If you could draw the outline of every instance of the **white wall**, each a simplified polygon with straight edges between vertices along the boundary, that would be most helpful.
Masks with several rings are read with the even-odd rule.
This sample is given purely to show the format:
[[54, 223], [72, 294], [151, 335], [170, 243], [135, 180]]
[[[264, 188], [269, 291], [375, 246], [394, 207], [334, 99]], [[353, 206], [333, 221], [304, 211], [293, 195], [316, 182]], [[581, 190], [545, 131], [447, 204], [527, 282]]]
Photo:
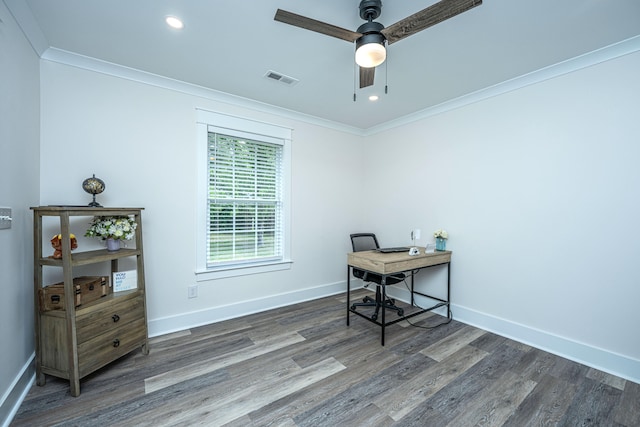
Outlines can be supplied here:
[[[351, 164], [361, 155], [362, 145], [361, 137], [275, 115], [230, 105], [208, 98], [171, 90], [44, 60], [42, 64], [42, 131], [41, 204], [87, 204], [91, 199], [81, 188], [82, 180], [94, 174], [106, 182], [106, 191], [97, 198], [105, 206], [143, 206], [146, 281], [151, 335], [204, 323], [343, 290], [346, 278], [345, 255], [350, 246], [348, 235], [359, 221], [359, 208], [352, 200], [352, 194], [362, 193], [363, 178]], [[294, 262], [290, 270], [196, 283], [195, 271], [196, 165], [196, 107], [293, 128], [292, 163], [292, 258]], [[80, 237], [85, 233], [87, 220], [75, 221], [72, 231]], [[198, 298], [187, 299], [187, 286], [199, 284]], [[78, 242], [81, 247], [98, 243], [83, 238]], [[52, 226], [50, 234], [58, 233]]]
[[640, 381], [640, 341], [638, 337], [640, 289], [640, 197], [640, 119], [640, 53], [631, 54], [443, 113], [368, 138], [366, 152], [370, 162], [401, 173], [393, 176], [371, 173], [367, 178], [371, 198], [389, 194], [376, 210], [368, 210], [367, 224], [389, 243], [406, 243], [410, 228], [422, 228], [422, 243], [433, 239], [432, 232], [441, 226], [449, 231], [448, 249], [453, 250], [452, 291], [455, 318], [490, 329]]
[[2, 294], [0, 301], [0, 335], [4, 344], [0, 348], [0, 424], [6, 419], [19, 398], [14, 392], [20, 393], [33, 374], [33, 368], [28, 364], [34, 352], [33, 335], [33, 263], [32, 217], [29, 207], [38, 204], [39, 161], [39, 60], [6, 8], [4, 3], [0, 1], [0, 206], [12, 208], [13, 221], [11, 229], [0, 230], [0, 287]]

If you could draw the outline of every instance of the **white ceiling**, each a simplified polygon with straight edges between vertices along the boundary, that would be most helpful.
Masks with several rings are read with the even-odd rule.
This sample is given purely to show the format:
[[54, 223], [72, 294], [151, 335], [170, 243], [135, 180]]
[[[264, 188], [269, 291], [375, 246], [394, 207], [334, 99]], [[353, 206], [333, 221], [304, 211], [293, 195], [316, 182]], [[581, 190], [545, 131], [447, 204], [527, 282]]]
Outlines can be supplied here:
[[[4, 0], [12, 12], [28, 4], [31, 13], [13, 13], [29, 37], [41, 36], [40, 44], [163, 76], [365, 130], [381, 124], [639, 35], [640, 31], [640, 0], [485, 0], [482, 5], [389, 46], [387, 63], [377, 69], [375, 85], [362, 90], [354, 88], [354, 46], [344, 41], [274, 21], [275, 11], [279, 8], [355, 31], [362, 22], [358, 14], [359, 0], [49, 0]], [[382, 15], [377, 21], [387, 26], [432, 4], [434, 0], [383, 0]], [[263, 77], [269, 69], [299, 79], [299, 83], [291, 86]], [[166, 15], [176, 15], [184, 21], [186, 27], [180, 31], [169, 29], [163, 21]], [[368, 101], [369, 94], [380, 94], [378, 102]], [[389, 94], [384, 95], [385, 76]], [[354, 89], [358, 100], [353, 100]]]

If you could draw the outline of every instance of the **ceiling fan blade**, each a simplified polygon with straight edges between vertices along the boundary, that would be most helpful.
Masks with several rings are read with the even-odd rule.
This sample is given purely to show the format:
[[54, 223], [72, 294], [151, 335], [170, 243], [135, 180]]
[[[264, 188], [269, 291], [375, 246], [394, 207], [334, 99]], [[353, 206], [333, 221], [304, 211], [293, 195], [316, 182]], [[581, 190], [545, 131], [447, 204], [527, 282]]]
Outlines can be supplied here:
[[290, 12], [278, 9], [274, 17], [274, 20], [323, 34], [341, 39], [350, 42], [355, 42], [362, 34], [306, 17]]
[[482, 4], [482, 0], [442, 0], [382, 30], [381, 33], [386, 37], [388, 44], [391, 44], [450, 18]]
[[359, 86], [361, 89], [365, 87], [371, 86], [374, 82], [375, 71], [375, 67], [368, 68], [359, 67]]

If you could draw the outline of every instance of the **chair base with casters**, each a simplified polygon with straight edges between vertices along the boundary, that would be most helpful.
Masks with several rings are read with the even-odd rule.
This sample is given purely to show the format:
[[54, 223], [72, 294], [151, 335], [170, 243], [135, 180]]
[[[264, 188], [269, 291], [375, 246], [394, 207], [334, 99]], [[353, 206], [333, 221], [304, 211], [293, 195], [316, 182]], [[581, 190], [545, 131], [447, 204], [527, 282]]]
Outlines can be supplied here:
[[395, 300], [391, 298], [387, 298], [383, 303], [381, 294], [380, 287], [376, 285], [376, 294], [375, 299], [368, 296], [364, 297], [361, 303], [353, 303], [351, 306], [351, 310], [356, 311], [357, 307], [375, 307], [374, 313], [370, 316], [372, 320], [377, 320], [381, 306], [386, 309], [395, 310], [399, 316], [404, 316], [404, 312], [403, 308], [395, 306]]
[[[381, 290], [382, 276], [374, 273], [371, 273], [358, 269], [353, 268], [353, 276], [362, 279], [365, 283], [365, 287], [375, 283], [376, 287], [376, 292], [375, 299], [369, 296], [365, 296], [362, 303], [355, 303], [351, 305], [351, 309], [355, 311], [359, 307], [375, 307], [374, 313], [370, 316], [372, 320], [377, 320], [381, 306], [386, 309], [395, 310], [399, 316], [403, 316], [405, 311], [401, 308], [395, 305], [395, 300], [391, 298], [386, 298], [382, 302], [382, 294]], [[385, 286], [396, 284], [405, 280], [405, 276], [403, 273], [387, 277]]]

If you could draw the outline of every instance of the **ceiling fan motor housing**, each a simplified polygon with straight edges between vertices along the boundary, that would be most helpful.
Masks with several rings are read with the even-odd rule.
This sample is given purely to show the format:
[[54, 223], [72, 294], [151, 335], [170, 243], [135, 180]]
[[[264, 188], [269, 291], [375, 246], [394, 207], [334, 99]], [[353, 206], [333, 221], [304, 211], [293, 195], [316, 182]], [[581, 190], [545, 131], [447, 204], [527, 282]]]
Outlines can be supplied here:
[[381, 13], [382, 4], [381, 0], [362, 0], [359, 7], [360, 11], [360, 17], [365, 20], [371, 21], [379, 17]]
[[367, 22], [358, 27], [357, 32], [363, 34], [361, 37], [356, 40], [356, 49], [362, 45], [369, 43], [378, 43], [384, 45], [386, 40], [383, 34], [380, 31], [385, 28], [383, 25], [377, 22]]

